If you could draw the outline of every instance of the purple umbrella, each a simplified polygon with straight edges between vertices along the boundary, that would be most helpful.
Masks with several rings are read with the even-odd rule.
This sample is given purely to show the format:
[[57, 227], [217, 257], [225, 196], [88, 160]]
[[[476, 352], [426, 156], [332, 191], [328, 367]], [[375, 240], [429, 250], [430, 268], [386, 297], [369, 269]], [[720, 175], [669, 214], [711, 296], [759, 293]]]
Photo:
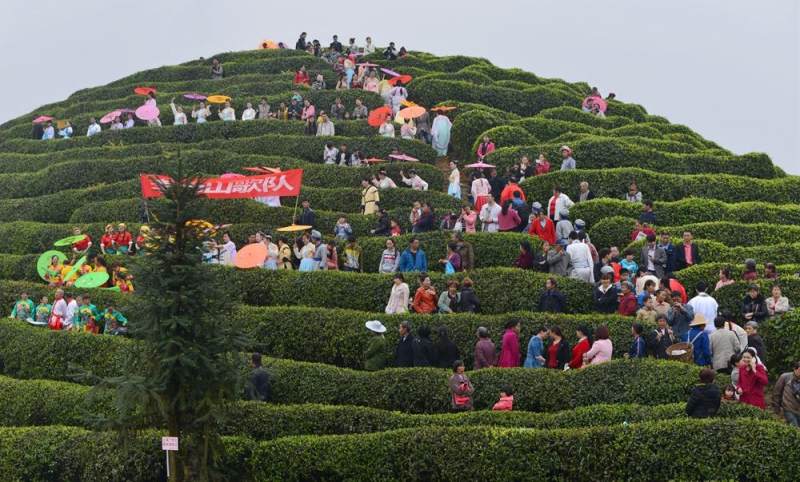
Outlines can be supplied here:
[[196, 100], [200, 101], [202, 100], [206, 100], [207, 97], [204, 95], [196, 93], [188, 93], [183, 95], [183, 97], [190, 100]]
[[385, 73], [394, 77], [397, 77], [401, 75], [401, 74], [390, 69], [386, 68], [381, 68], [380, 70]]

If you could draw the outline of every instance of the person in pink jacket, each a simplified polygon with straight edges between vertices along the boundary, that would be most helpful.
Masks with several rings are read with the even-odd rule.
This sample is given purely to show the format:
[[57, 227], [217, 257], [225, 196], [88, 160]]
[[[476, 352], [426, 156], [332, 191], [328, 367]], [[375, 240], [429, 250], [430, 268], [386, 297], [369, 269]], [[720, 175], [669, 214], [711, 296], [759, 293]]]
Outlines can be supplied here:
[[476, 153], [479, 161], [484, 161], [486, 157], [495, 150], [495, 145], [488, 136], [484, 136], [483, 141], [478, 147]]
[[519, 343], [520, 321], [512, 319], [507, 322], [505, 327], [505, 331], [503, 335], [500, 354], [497, 365], [498, 367], [511, 368], [520, 366], [520, 352]]
[[599, 326], [595, 332], [595, 340], [590, 350], [583, 355], [584, 363], [584, 367], [588, 365], [594, 365], [604, 363], [609, 361], [612, 359], [613, 349], [612, 343], [609, 337], [609, 329], [605, 326]]
[[500, 393], [500, 397], [497, 403], [493, 406], [492, 411], [513, 411], [513, 403], [514, 399], [513, 394], [513, 389], [507, 385], [502, 388]]

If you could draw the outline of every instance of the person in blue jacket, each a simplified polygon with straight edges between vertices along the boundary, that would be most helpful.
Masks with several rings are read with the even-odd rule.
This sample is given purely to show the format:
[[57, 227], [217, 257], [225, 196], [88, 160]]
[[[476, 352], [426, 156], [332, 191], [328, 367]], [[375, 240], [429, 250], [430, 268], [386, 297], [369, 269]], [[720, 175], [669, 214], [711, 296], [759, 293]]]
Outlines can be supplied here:
[[530, 339], [528, 345], [526, 358], [524, 362], [524, 368], [543, 368], [545, 359], [543, 355], [544, 347], [543, 341], [547, 336], [548, 329], [543, 325], [536, 329], [535, 334]]
[[408, 248], [404, 250], [400, 257], [398, 271], [403, 272], [427, 272], [427, 260], [425, 252], [419, 247], [420, 243], [418, 238], [411, 238]]
[[634, 323], [632, 326], [632, 334], [634, 338], [628, 353], [627, 354], [627, 358], [645, 358], [647, 354], [645, 338], [643, 337], [644, 329], [642, 325], [638, 323]]
[[712, 357], [708, 332], [705, 331], [705, 326], [707, 322], [705, 318], [702, 314], [696, 314], [693, 320], [690, 324], [690, 329], [686, 336], [682, 341], [686, 341], [692, 345], [694, 362], [699, 366], [712, 366]]

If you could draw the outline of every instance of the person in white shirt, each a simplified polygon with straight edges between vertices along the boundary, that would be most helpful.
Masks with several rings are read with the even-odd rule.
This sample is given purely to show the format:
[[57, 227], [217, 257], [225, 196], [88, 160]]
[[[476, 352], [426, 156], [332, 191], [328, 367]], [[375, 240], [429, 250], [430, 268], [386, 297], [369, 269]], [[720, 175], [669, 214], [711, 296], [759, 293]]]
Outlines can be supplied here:
[[384, 137], [388, 137], [393, 138], [395, 137], [395, 129], [390, 116], [387, 117], [386, 121], [380, 126], [379, 130], [379, 134]]
[[65, 320], [67, 316], [67, 304], [64, 298], [64, 291], [61, 289], [57, 289], [55, 294], [55, 298], [53, 306], [51, 312], [51, 320], [56, 324], [61, 324], [63, 328], [63, 325]]
[[43, 133], [41, 140], [50, 140], [55, 139], [55, 130], [52, 124], [52, 122], [48, 122], [45, 127]]
[[[718, 315], [718, 303], [714, 298], [706, 293], [707, 285], [704, 281], [698, 282], [696, 287], [697, 295], [686, 304], [691, 307], [696, 315], [701, 313], [705, 318], [707, 320], [714, 320]], [[705, 327], [705, 332], [712, 332], [716, 330], [713, 323], [707, 323]]]
[[183, 111], [182, 107], [176, 106], [174, 102], [174, 98], [170, 101], [170, 105], [174, 118], [174, 125], [186, 125], [188, 122], [186, 114]]
[[198, 124], [207, 122], [207, 119], [211, 114], [209, 107], [206, 106], [204, 102], [200, 102], [197, 108], [192, 110], [191, 115], [193, 119], [195, 119]]
[[65, 127], [58, 132], [59, 136], [63, 138], [68, 139], [72, 137], [73, 133], [73, 129], [69, 121], [65, 121]]
[[317, 129], [316, 136], [335, 136], [335, 127], [334, 123], [330, 120], [326, 113], [322, 112], [320, 116], [317, 125]]
[[373, 177], [371, 183], [377, 187], [381, 190], [388, 189], [397, 188], [397, 186], [393, 180], [389, 177], [384, 169], [381, 169], [378, 173], [377, 177]]
[[554, 222], [560, 220], [562, 210], [571, 208], [574, 204], [574, 203], [567, 195], [562, 193], [559, 187], [554, 187], [553, 196], [548, 200], [547, 207], [547, 214]]
[[594, 265], [589, 247], [584, 241], [580, 239], [581, 235], [585, 241], [585, 233], [581, 232], [580, 234], [573, 230], [569, 235], [569, 244], [566, 248], [566, 252], [568, 253], [572, 267], [570, 274], [571, 278], [585, 281], [590, 283], [594, 282], [593, 266]]
[[69, 329], [72, 325], [74, 320], [75, 315], [78, 309], [78, 303], [70, 293], [66, 295], [67, 302], [66, 315], [64, 322], [65, 329]]
[[250, 120], [254, 120], [256, 117], [256, 112], [251, 103], [247, 101], [245, 110], [243, 111], [241, 119], [244, 121]]
[[498, 220], [502, 209], [500, 205], [496, 203], [493, 196], [489, 193], [487, 202], [482, 207], [479, 216], [479, 218], [482, 224], [482, 230], [485, 232], [498, 232], [499, 228]]
[[220, 254], [219, 263], [223, 265], [233, 265], [235, 261], [237, 250], [235, 243], [232, 241], [229, 233], [225, 232], [223, 235], [223, 243], [220, 247], [221, 249]]
[[225, 102], [224, 108], [219, 111], [218, 115], [221, 120], [225, 122], [231, 122], [236, 120], [235, 110], [231, 107], [230, 102]]
[[400, 171], [403, 183], [410, 186], [413, 190], [422, 191], [428, 191], [428, 183], [421, 178], [413, 169], [409, 171], [409, 176], [407, 177], [404, 170]]
[[331, 143], [327, 143], [324, 148], [323, 154], [323, 158], [324, 164], [335, 164], [338, 157], [339, 150]]
[[97, 120], [93, 117], [91, 118], [90, 119], [90, 124], [87, 130], [87, 137], [90, 137], [100, 133], [102, 129], [100, 125], [95, 121]]
[[132, 114], [129, 113], [127, 116], [127, 119], [124, 125], [125, 130], [126, 129], [132, 128], [135, 126], [135, 122]]
[[124, 126], [122, 122], [120, 117], [115, 117], [112, 122], [111, 127], [110, 125], [110, 130], [123, 130]]
[[375, 46], [373, 45], [371, 37], [366, 37], [366, 41], [365, 45], [363, 49], [363, 53], [366, 55], [371, 54], [375, 52]]

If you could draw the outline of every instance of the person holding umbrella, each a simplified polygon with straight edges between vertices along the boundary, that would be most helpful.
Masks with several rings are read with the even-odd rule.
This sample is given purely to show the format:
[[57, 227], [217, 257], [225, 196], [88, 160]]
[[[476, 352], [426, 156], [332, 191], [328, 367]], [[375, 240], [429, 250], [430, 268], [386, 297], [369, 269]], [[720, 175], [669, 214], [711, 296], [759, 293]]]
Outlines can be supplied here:
[[379, 134], [384, 137], [391, 138], [395, 138], [395, 129], [391, 117], [387, 115], [385, 120], [379, 129]]
[[433, 122], [431, 133], [433, 147], [440, 156], [446, 156], [448, 151], [449, 146], [452, 123], [448, 117], [439, 111]]

